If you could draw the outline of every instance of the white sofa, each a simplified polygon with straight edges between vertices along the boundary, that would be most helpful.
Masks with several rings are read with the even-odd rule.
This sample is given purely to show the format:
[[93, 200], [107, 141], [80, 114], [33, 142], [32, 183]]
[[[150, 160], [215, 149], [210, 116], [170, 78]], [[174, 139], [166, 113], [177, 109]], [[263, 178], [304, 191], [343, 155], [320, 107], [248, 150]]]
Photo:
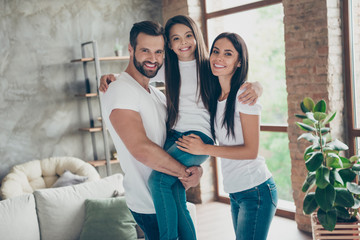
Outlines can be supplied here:
[[[85, 220], [85, 199], [94, 199], [111, 198], [116, 190], [119, 193], [124, 193], [122, 182], [123, 178], [121, 174], [114, 174], [114, 175], [97, 180], [76, 185], [57, 188], [52, 188], [35, 190], [33, 194], [26, 194], [0, 201], [0, 239], [5, 240], [17, 240], [21, 239], [32, 240], [74, 240], [79, 239]], [[196, 210], [194, 204], [189, 203], [188, 207], [196, 227]]]

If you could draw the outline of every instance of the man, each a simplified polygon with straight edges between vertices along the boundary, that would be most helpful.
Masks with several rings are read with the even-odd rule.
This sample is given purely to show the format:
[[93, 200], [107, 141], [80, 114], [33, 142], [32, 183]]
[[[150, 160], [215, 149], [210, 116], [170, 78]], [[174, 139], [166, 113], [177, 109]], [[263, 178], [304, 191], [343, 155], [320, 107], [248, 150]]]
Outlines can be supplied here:
[[165, 123], [166, 115], [165, 96], [155, 88], [149, 85], [149, 80], [156, 75], [163, 63], [164, 51], [164, 42], [163, 29], [160, 25], [150, 21], [144, 21], [134, 24], [130, 32], [130, 43], [128, 47], [130, 58], [127, 69], [117, 78], [121, 81], [114, 81], [109, 87], [106, 93], [101, 96], [105, 114], [104, 119], [108, 128], [119, 156], [121, 166], [125, 174], [124, 183], [127, 204], [138, 224], [144, 232], [146, 239], [154, 240], [159, 239], [158, 228], [154, 205], [148, 187], [148, 178], [152, 170], [158, 171], [181, 178], [185, 187], [196, 186], [202, 173], [202, 169], [196, 166], [187, 168], [174, 159], [161, 148], [166, 140], [166, 127]]

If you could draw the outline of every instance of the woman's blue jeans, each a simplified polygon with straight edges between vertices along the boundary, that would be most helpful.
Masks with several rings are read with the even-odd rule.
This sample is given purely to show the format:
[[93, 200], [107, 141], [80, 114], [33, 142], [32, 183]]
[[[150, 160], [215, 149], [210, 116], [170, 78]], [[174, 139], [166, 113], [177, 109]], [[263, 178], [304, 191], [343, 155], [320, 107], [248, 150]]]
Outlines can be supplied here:
[[266, 240], [270, 225], [276, 210], [277, 202], [278, 200], [276, 186], [272, 177], [263, 183], [253, 188], [240, 192], [229, 194], [230, 198], [232, 217], [234, 227], [236, 236], [236, 240]]
[[[194, 226], [188, 210], [186, 206], [186, 196], [184, 187], [177, 177], [171, 176], [157, 171], [153, 171], [150, 176], [148, 181], [155, 207], [158, 223], [160, 235], [160, 240], [169, 240], [176, 239], [191, 240], [196, 239], [196, 235]], [[193, 133], [197, 135], [207, 144], [213, 144], [213, 140], [203, 133], [196, 131], [190, 131], [182, 133], [172, 130], [168, 135], [163, 148], [175, 159], [184, 165], [188, 167], [196, 165], [199, 165], [205, 161], [208, 157], [207, 155], [194, 155], [184, 152], [177, 148], [177, 144], [175, 143], [181, 136]]]

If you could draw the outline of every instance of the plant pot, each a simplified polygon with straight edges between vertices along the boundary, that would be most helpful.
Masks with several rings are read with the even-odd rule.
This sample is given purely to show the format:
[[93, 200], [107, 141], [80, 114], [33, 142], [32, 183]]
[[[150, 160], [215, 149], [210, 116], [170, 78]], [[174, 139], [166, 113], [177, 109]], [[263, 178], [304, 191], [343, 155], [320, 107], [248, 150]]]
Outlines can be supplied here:
[[349, 240], [347, 239], [354, 240], [359, 240], [360, 238], [360, 224], [359, 217], [357, 217], [358, 220], [354, 222], [350, 222], [338, 223], [335, 225], [335, 229], [332, 231], [325, 230], [321, 224], [319, 222], [317, 218], [317, 214], [312, 212], [311, 216], [311, 220], [312, 230], [313, 240], [320, 240], [324, 239], [329, 240]]

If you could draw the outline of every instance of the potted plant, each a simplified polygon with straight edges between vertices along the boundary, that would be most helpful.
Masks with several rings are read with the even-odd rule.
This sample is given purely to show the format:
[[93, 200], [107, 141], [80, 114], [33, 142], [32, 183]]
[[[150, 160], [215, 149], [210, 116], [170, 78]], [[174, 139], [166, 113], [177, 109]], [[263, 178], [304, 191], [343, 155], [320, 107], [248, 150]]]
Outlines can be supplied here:
[[116, 38], [116, 42], [114, 48], [115, 56], [122, 56], [123, 54], [123, 44], [122, 46], [119, 42], [119, 40], [120, 39]]
[[311, 144], [304, 150], [304, 157], [306, 168], [308, 172], [306, 179], [302, 187], [302, 191], [306, 193], [303, 203], [303, 210], [305, 214], [309, 214], [316, 213], [318, 221], [327, 231], [333, 231], [337, 222], [345, 221], [356, 221], [358, 210], [360, 203], [359, 197], [360, 193], [360, 187], [354, 182], [357, 178], [360, 172], [359, 156], [354, 156], [347, 158], [342, 155], [342, 151], [348, 150], [348, 146], [337, 139], [332, 139], [328, 125], [334, 118], [337, 113], [326, 113], [326, 103], [323, 99], [316, 103], [311, 98], [307, 97], [300, 104], [303, 114], [295, 116], [301, 119], [297, 124], [300, 128], [307, 132], [300, 135], [298, 140], [303, 139], [307, 140]]

